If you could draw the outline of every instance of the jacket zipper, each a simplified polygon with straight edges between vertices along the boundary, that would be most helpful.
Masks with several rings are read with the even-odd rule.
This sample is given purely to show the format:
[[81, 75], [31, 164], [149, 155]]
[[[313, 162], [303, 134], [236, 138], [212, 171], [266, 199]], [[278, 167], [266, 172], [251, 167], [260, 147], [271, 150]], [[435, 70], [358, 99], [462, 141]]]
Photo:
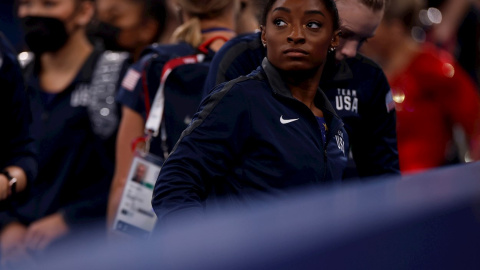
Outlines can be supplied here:
[[[330, 132], [328, 132], [328, 136], [327, 136], [325, 144], [323, 144], [323, 142], [320, 138], [320, 145], [322, 145], [323, 149], [324, 161], [323, 180], [325, 180], [327, 171], [328, 162], [327, 153], [328, 155], [327, 148], [328, 144], [330, 140], [331, 134], [334, 134]], [[321, 134], [320, 128], [316, 120], [315, 116], [306, 105], [299, 101], [298, 100], [280, 95], [274, 91], [274, 95], [276, 95], [279, 97], [285, 98], [299, 104], [308, 110], [310, 114], [310, 119], [313, 115], [313, 120], [315, 120], [315, 122], [318, 132], [320, 132]], [[334, 126], [332, 127], [332, 131], [334, 127], [336, 132], [337, 129], [338, 131], [338, 124]], [[332, 119], [335, 118], [334, 114], [333, 116], [332, 114]], [[328, 110], [327, 113], [331, 114]]]

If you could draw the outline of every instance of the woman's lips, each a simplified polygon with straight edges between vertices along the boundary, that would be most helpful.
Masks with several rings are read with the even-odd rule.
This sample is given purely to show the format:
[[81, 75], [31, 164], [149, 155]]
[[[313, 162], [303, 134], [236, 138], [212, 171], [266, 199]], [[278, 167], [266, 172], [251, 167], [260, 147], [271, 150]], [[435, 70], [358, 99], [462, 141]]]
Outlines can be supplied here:
[[308, 54], [309, 53], [304, 50], [296, 48], [292, 48], [284, 51], [284, 54], [291, 57], [302, 57], [308, 55]]

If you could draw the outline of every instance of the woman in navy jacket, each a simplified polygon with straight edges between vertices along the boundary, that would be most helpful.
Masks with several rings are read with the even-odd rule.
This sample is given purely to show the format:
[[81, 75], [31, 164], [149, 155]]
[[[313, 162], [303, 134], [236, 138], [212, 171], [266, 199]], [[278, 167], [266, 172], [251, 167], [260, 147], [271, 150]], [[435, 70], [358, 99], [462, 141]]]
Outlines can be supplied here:
[[4, 217], [2, 201], [8, 198], [14, 197], [16, 193], [25, 189], [28, 181], [30, 184], [36, 176], [37, 168], [37, 163], [34, 142], [28, 128], [31, 121], [31, 113], [25, 91], [25, 86], [20, 65], [17, 60], [16, 54], [10, 43], [1, 31], [0, 34], [0, 122], [3, 128], [0, 134], [0, 221]]
[[345, 144], [348, 140], [341, 119], [337, 116], [327, 98], [318, 87], [326, 59], [338, 44], [339, 37], [338, 24], [338, 13], [333, 0], [292, 0], [280, 1], [270, 0], [265, 9], [262, 31], [262, 41], [267, 50], [267, 56], [259, 68], [247, 76], [217, 86], [205, 100], [189, 126], [183, 133], [163, 167], [155, 186], [152, 204], [160, 222], [164, 222], [170, 216], [188, 212], [198, 213], [218, 207], [219, 200], [247, 203], [265, 195], [280, 194], [292, 188], [334, 181], [340, 179], [347, 160]]

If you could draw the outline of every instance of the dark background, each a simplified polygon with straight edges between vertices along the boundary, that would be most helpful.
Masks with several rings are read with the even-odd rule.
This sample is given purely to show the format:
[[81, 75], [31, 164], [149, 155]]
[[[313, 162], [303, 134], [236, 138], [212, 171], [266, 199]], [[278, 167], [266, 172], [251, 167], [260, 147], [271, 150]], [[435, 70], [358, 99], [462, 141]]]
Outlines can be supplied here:
[[0, 0], [0, 31], [3, 32], [10, 41], [17, 51], [21, 51], [24, 47], [23, 48], [22, 34], [18, 19], [17, 18], [14, 13], [14, 0]]

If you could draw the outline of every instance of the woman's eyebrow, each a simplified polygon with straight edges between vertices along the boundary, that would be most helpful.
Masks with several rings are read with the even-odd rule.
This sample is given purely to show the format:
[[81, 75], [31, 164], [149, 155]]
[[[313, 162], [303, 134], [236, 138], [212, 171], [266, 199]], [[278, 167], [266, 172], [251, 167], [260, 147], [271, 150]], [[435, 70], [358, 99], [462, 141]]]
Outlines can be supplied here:
[[284, 11], [290, 13], [291, 11], [290, 9], [283, 7], [278, 7], [272, 10], [274, 11], [271, 12], [280, 11]]
[[[326, 15], [322, 12], [318, 10], [309, 10], [305, 11], [306, 16], [307, 15], [312, 14], [318, 14], [323, 16], [324, 18], [325, 16]], [[272, 10], [274, 11], [271, 12], [280, 11], [284, 11], [288, 13], [291, 13], [291, 10], [287, 8], [283, 7], [278, 7]]]
[[309, 11], [305, 11], [306, 16], [307, 15], [312, 14], [318, 14], [324, 16], [322, 17], [326, 17], [324, 13], [318, 10], [307, 10]]

